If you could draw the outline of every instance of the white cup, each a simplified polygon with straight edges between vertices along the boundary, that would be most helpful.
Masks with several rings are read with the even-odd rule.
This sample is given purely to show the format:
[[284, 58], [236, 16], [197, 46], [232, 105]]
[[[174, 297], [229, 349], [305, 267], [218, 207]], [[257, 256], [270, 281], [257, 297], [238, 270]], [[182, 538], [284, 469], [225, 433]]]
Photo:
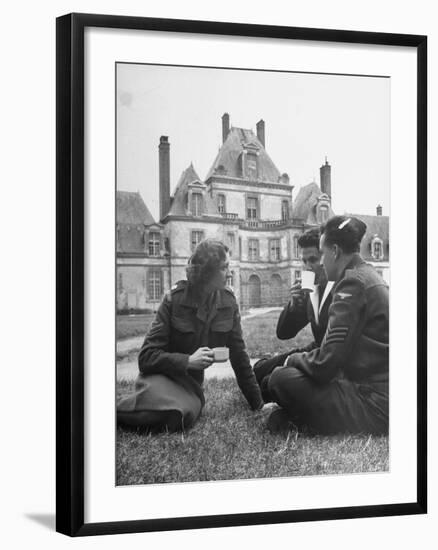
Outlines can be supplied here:
[[312, 271], [307, 271], [302, 271], [301, 278], [301, 287], [303, 290], [314, 291], [315, 283], [315, 273]]
[[214, 354], [214, 361], [217, 362], [224, 362], [228, 360], [229, 358], [229, 349], [226, 347], [214, 347], [216, 348], [212, 348], [212, 350]]

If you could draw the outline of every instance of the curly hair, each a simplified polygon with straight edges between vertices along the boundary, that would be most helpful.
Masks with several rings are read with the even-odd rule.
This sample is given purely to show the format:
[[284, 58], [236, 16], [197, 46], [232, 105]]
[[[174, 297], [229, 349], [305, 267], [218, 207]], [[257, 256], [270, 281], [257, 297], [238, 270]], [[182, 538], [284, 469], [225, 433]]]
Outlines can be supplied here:
[[360, 244], [362, 239], [366, 232], [367, 226], [363, 221], [358, 218], [350, 216], [334, 216], [328, 220], [326, 224], [321, 229], [321, 234], [323, 234], [325, 238], [325, 244], [332, 245], [336, 244], [346, 253], [360, 252]]
[[297, 242], [301, 248], [314, 247], [319, 250], [320, 230], [319, 228], [312, 228], [303, 233], [298, 239]]
[[205, 239], [199, 243], [189, 261], [186, 271], [189, 283], [195, 287], [201, 287], [206, 285], [220, 269], [222, 263], [226, 260], [229, 249], [225, 244], [220, 241], [212, 239]]

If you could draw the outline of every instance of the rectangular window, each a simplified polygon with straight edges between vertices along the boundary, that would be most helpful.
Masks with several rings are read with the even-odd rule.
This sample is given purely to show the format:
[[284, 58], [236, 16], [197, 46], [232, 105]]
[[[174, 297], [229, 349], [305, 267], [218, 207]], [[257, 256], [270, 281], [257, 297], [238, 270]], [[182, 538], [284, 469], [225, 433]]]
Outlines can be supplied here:
[[161, 271], [155, 270], [150, 270], [148, 276], [148, 291], [149, 299], [156, 301], [160, 300], [162, 295], [161, 280]]
[[289, 202], [287, 201], [282, 201], [281, 219], [284, 221], [288, 220], [289, 218]]
[[160, 234], [157, 232], [150, 232], [149, 234], [148, 245], [148, 252], [149, 256], [159, 256], [160, 254]]
[[270, 241], [270, 260], [273, 261], [279, 261], [281, 258], [280, 239], [273, 239], [271, 240]]
[[294, 236], [293, 239], [293, 256], [294, 258], [298, 258], [299, 256], [299, 250], [298, 241], [299, 237], [298, 236]]
[[299, 270], [295, 270], [294, 275], [294, 282], [298, 281], [296, 280], [301, 280], [301, 271]]
[[218, 200], [218, 212], [222, 214], [226, 212], [225, 195], [221, 194], [218, 194], [217, 198]]
[[204, 238], [204, 231], [192, 231], [191, 234], [191, 252], [193, 253], [196, 247]]
[[247, 219], [252, 220], [257, 220], [258, 218], [258, 199], [254, 197], [249, 197], [247, 200]]
[[192, 193], [191, 198], [191, 211], [192, 215], [196, 216], [200, 216], [202, 213], [202, 194], [200, 193]]
[[232, 256], [235, 250], [235, 234], [232, 232], [228, 232], [227, 235], [227, 246], [229, 247], [230, 251], [230, 255]]
[[248, 242], [248, 256], [249, 260], [258, 260], [259, 258], [259, 241], [256, 239], [249, 239]]

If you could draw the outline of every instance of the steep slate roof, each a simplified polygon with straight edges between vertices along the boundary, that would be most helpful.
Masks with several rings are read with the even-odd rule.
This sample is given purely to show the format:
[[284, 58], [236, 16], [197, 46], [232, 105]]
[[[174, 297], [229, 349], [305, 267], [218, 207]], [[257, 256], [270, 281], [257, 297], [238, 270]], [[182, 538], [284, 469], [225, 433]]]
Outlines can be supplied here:
[[116, 211], [117, 223], [122, 224], [132, 224], [130, 225], [140, 224], [149, 225], [155, 223], [155, 222], [150, 212], [144, 202], [139, 192], [117, 191], [117, 204]]
[[[201, 181], [197, 173], [194, 168], [192, 162], [190, 166], [183, 171], [176, 186], [172, 200], [171, 207], [168, 215], [179, 216], [187, 216], [187, 202], [188, 188], [189, 184], [197, 181]], [[203, 213], [214, 216], [218, 214], [217, 208], [213, 200], [207, 192], [204, 195], [204, 209]]]
[[[310, 224], [318, 224], [316, 217], [316, 207], [318, 203], [318, 197], [320, 197], [322, 193], [320, 188], [316, 182], [312, 182], [302, 187], [301, 186], [293, 205], [293, 218], [301, 219]], [[333, 216], [334, 214], [333, 210], [329, 206], [329, 217]]]
[[383, 242], [383, 247], [384, 255], [383, 260], [389, 260], [389, 217], [386, 216], [354, 214], [349, 213], [344, 215], [360, 218], [367, 226], [367, 230], [362, 240], [360, 253], [364, 259], [373, 260], [371, 253], [371, 243], [374, 236], [377, 235]]
[[239, 168], [238, 159], [243, 150], [243, 145], [251, 143], [255, 144], [259, 147], [258, 166], [258, 180], [265, 182], [278, 183], [280, 175], [279, 171], [267, 153], [265, 149], [252, 130], [233, 127], [232, 126], [225, 141], [222, 145], [206, 177], [206, 181], [215, 174], [217, 167], [223, 166], [226, 172], [222, 175], [238, 178], [242, 178]]

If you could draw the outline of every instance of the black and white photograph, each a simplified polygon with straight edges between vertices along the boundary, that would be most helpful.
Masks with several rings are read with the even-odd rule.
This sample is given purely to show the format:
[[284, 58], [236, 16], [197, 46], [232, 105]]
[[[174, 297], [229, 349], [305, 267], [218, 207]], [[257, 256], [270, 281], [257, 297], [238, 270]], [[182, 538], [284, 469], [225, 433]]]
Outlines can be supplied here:
[[390, 275], [390, 193], [402, 192], [390, 184], [391, 110], [390, 79], [381, 75], [317, 73], [117, 62], [115, 67], [116, 167], [115, 271], [116, 379], [116, 482], [117, 486], [287, 477], [377, 473], [390, 471], [391, 448], [389, 441]]

